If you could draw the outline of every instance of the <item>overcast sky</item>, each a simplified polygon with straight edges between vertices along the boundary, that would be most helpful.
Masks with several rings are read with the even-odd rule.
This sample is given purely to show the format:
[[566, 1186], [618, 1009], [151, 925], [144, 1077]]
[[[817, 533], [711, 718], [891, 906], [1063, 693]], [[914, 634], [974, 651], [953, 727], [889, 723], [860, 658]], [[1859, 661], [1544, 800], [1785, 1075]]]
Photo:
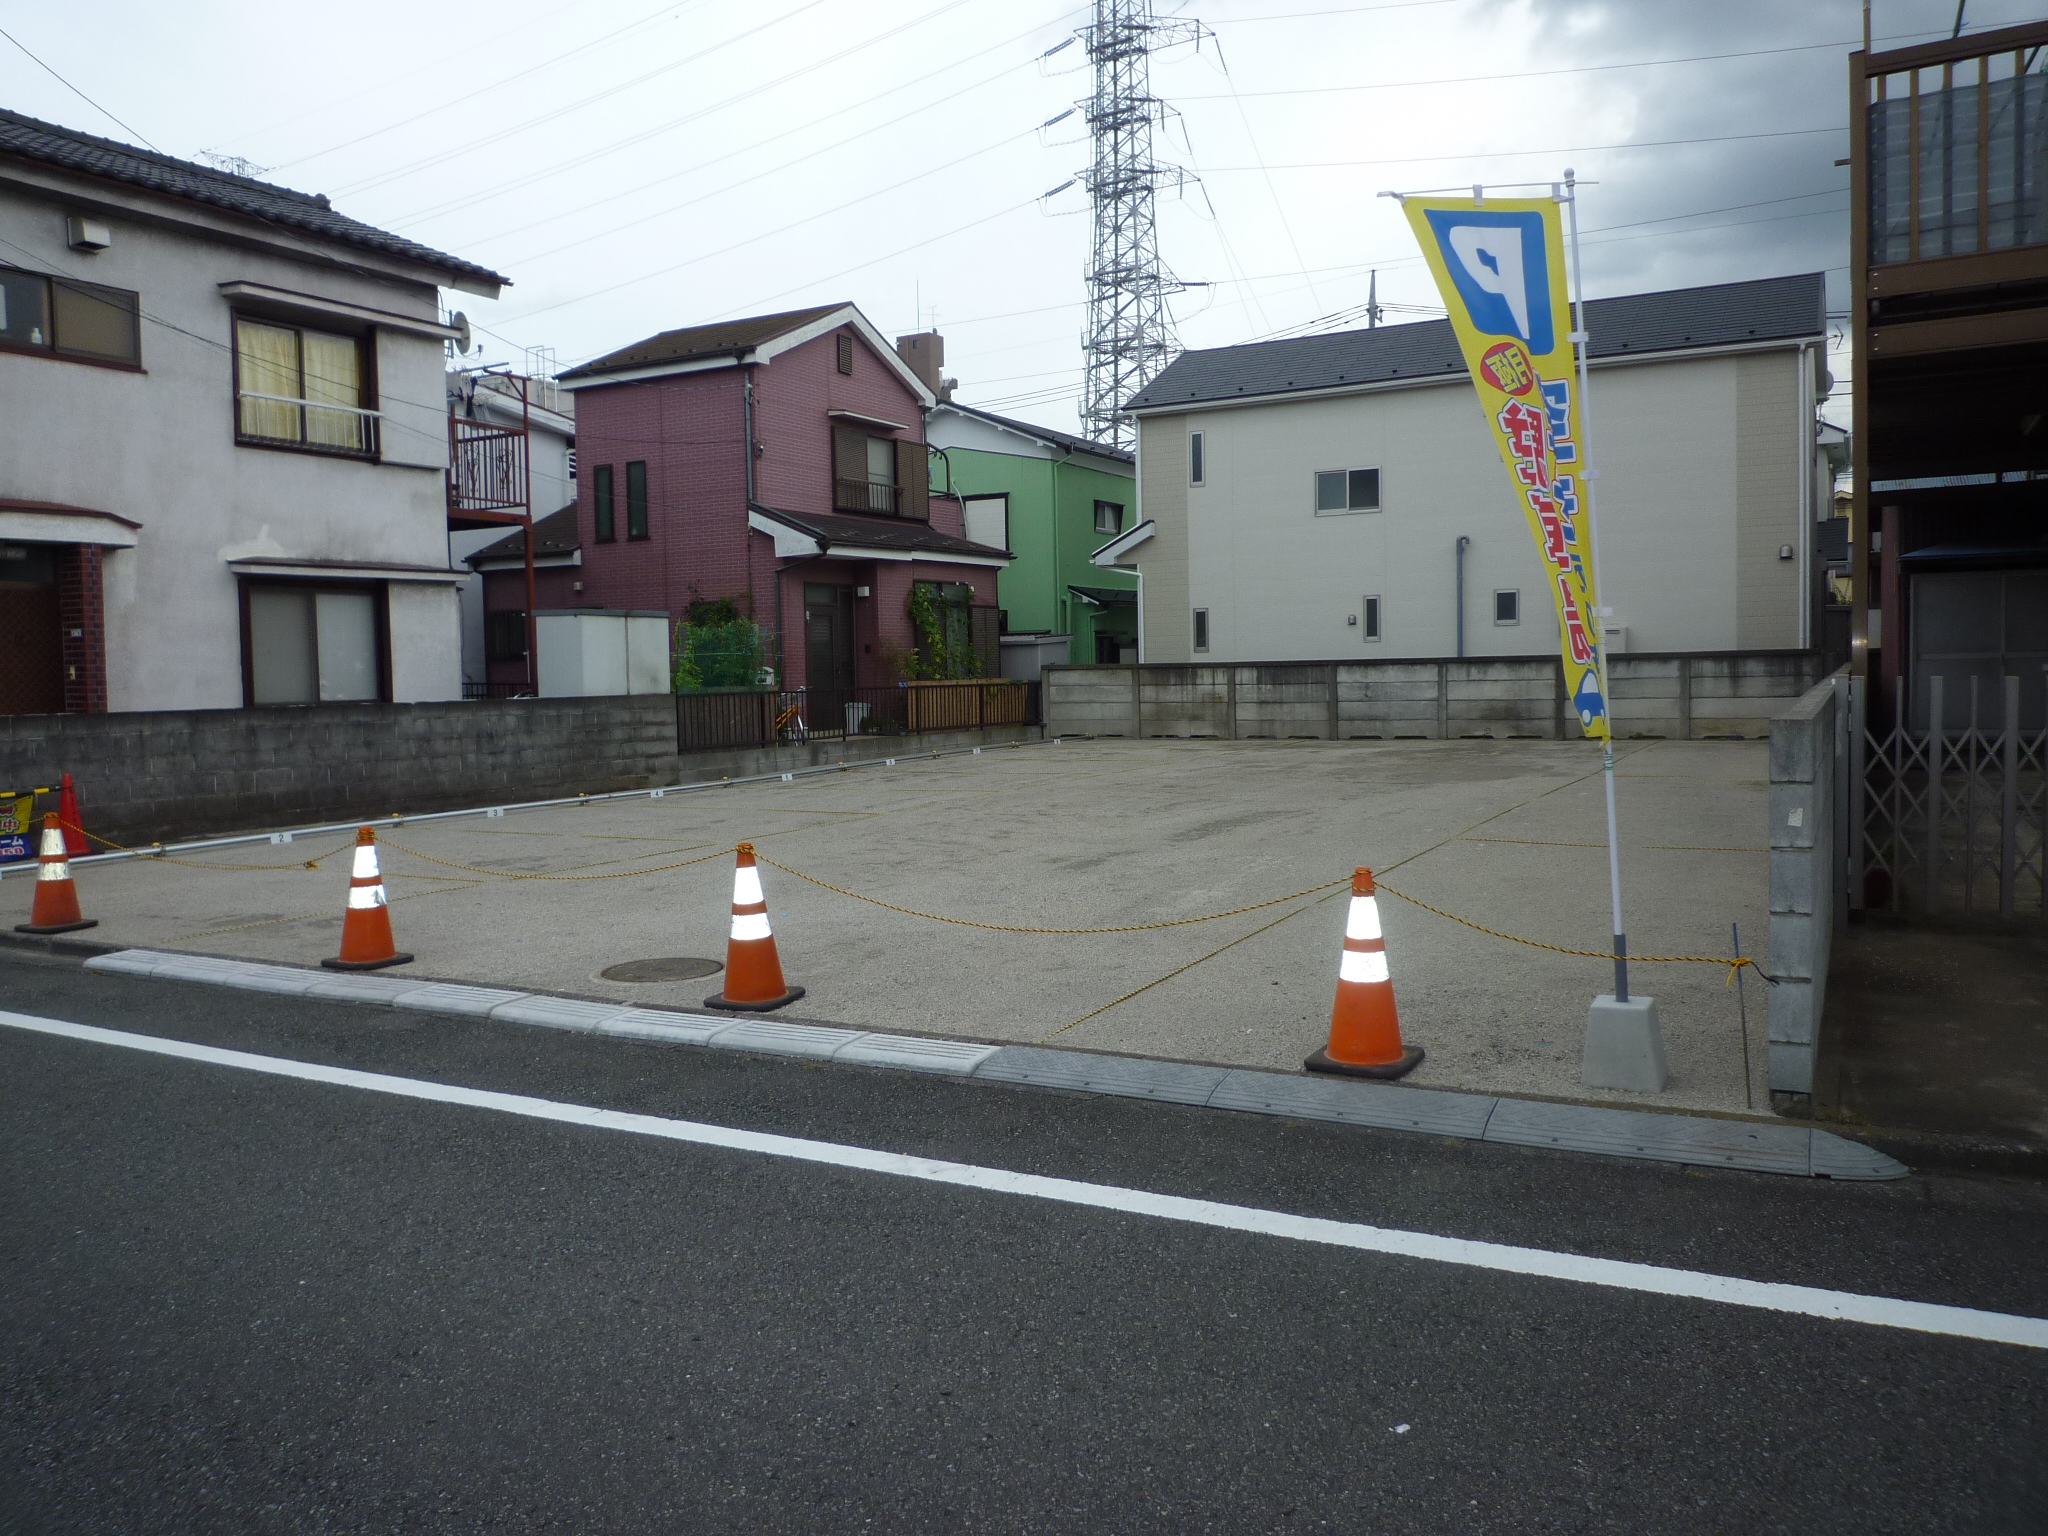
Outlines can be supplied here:
[[[361, 0], [342, 13], [211, 0], [0, 8], [6, 30], [94, 105], [1, 41], [7, 105], [26, 113], [192, 158], [203, 151], [244, 157], [275, 182], [329, 194], [343, 212], [503, 271], [514, 283], [496, 303], [449, 294], [480, 326], [491, 361], [549, 346], [564, 367], [666, 328], [849, 298], [890, 336], [937, 321], [963, 400], [1065, 428], [1075, 424], [1088, 224], [1079, 187], [1043, 198], [1088, 162], [1077, 116], [1040, 130], [1089, 89], [1079, 45], [1042, 57], [1088, 20], [1088, 7], [1046, 0], [505, 0], [485, 10], [427, 0]], [[1435, 298], [1405, 225], [1379, 191], [1582, 176], [1587, 288], [1592, 296], [1828, 269], [1831, 309], [1847, 308], [1846, 56], [1862, 32], [1857, 0], [1159, 0], [1159, 14], [1201, 22], [1209, 35], [1154, 57], [1153, 90], [1173, 108], [1155, 152], [1199, 177], [1160, 201], [1161, 250], [1175, 275], [1202, 284], [1174, 300], [1181, 343], [1202, 348], [1357, 321], [1375, 267], [1388, 324], [1430, 313]], [[1876, 0], [1874, 31], [1891, 46], [1949, 34], [1955, 0]], [[1968, 0], [1966, 31], [2041, 18], [2041, 0]]]

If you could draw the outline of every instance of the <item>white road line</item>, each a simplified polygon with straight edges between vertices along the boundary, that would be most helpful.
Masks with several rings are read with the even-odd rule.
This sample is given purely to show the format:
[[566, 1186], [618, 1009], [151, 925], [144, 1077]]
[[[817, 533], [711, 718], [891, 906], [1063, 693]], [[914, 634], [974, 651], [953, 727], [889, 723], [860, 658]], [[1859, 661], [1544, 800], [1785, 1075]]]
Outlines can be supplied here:
[[1487, 1270], [2047, 1350], [2048, 1319], [1731, 1277], [1658, 1266], [1384, 1228], [705, 1124], [611, 1110], [279, 1058], [1, 1011], [0, 1026], [306, 1081], [895, 1176], [1217, 1228]]

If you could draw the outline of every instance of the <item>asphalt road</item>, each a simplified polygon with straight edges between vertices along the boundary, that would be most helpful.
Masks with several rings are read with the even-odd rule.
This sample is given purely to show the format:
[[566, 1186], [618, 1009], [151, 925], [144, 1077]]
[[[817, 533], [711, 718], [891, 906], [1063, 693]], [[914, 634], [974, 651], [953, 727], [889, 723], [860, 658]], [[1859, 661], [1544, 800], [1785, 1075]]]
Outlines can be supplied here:
[[[0, 1027], [0, 1530], [27, 1532], [1268, 1532], [2037, 1532], [2048, 1528], [2048, 1352], [1387, 1256], [301, 1081]], [[1925, 1177], [1865, 1187], [1677, 1169], [984, 1084], [655, 1047], [87, 973], [64, 961], [0, 954], [0, 1009], [316, 1063], [1354, 1222], [2041, 1317], [2048, 1314], [2048, 1191], [2027, 1182]]]

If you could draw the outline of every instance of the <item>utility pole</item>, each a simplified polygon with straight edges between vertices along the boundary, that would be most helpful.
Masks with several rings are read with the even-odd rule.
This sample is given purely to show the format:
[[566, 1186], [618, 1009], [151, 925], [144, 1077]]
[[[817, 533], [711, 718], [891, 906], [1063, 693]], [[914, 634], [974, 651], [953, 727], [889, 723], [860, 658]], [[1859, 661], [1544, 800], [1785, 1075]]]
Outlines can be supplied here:
[[1093, 245], [1088, 272], [1088, 322], [1082, 424], [1086, 436], [1127, 449], [1135, 448], [1135, 425], [1119, 416], [1120, 407], [1155, 377], [1179, 350], [1165, 298], [1183, 287], [1165, 270], [1159, 256], [1155, 218], [1156, 189], [1164, 182], [1179, 186], [1186, 173], [1153, 160], [1152, 129], [1163, 117], [1165, 105], [1149, 91], [1149, 57], [1159, 47], [1201, 39], [1201, 23], [1184, 19], [1157, 21], [1151, 0], [1094, 0], [1094, 22], [1081, 33], [1093, 70], [1093, 92], [1082, 106], [1093, 140], [1092, 162], [1082, 178], [1092, 201]]

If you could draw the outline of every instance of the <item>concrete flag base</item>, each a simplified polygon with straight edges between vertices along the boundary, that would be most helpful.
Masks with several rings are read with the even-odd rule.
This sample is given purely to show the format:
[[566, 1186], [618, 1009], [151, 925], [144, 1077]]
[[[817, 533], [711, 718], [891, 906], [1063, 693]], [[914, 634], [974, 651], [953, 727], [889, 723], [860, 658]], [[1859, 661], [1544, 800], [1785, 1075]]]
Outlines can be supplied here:
[[1670, 1084], [1670, 1074], [1654, 998], [1637, 996], [1620, 1003], [1610, 993], [1595, 997], [1587, 1020], [1582, 1057], [1581, 1082], [1583, 1086], [1637, 1092], [1663, 1092]]

